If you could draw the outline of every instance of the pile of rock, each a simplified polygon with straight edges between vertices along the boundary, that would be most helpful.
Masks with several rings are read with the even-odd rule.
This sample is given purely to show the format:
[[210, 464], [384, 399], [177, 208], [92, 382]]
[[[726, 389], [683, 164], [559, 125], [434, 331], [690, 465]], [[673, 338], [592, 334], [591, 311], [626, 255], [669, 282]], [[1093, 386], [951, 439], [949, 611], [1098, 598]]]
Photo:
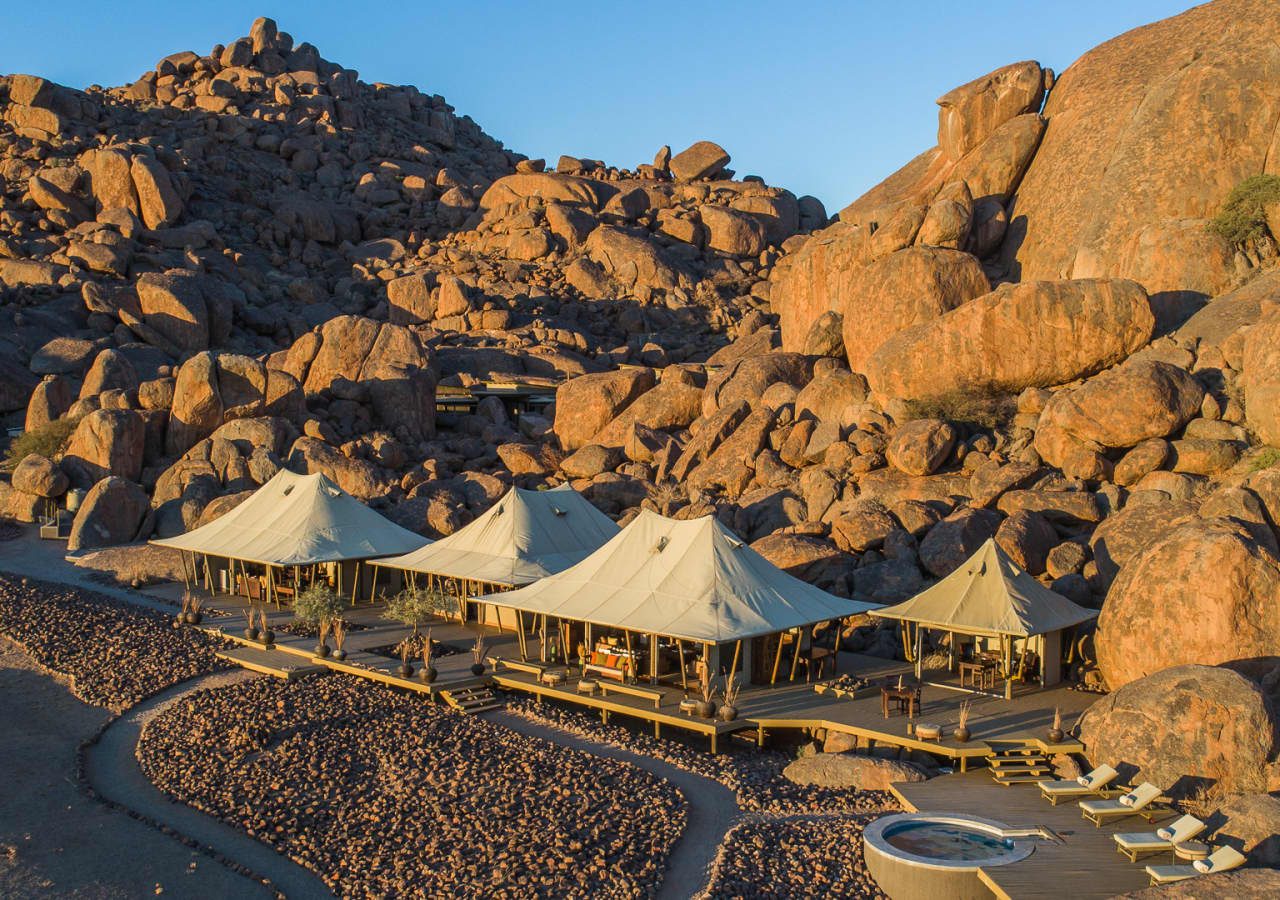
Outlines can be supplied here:
[[733, 827], [726, 836], [714, 863], [706, 896], [712, 898], [774, 898], [818, 894], [882, 900], [886, 898], [866, 869], [862, 852], [862, 831], [873, 816], [828, 815], [812, 817], [796, 816], [748, 821]]
[[568, 895], [653, 896], [661, 884], [666, 858], [684, 828], [685, 804], [677, 789], [635, 767], [558, 747], [343, 675], [287, 682], [264, 679], [188, 696], [147, 724], [137, 751], [145, 775], [165, 792], [275, 847], [313, 870], [341, 896], [376, 897], [420, 892], [478, 895], [500, 890], [538, 898]]
[[130, 605], [90, 591], [6, 575], [0, 577], [0, 633], [18, 644], [41, 665], [70, 678], [72, 691], [86, 703], [119, 712], [174, 684], [224, 666], [214, 655], [219, 643], [198, 630], [171, 628], [171, 616]]

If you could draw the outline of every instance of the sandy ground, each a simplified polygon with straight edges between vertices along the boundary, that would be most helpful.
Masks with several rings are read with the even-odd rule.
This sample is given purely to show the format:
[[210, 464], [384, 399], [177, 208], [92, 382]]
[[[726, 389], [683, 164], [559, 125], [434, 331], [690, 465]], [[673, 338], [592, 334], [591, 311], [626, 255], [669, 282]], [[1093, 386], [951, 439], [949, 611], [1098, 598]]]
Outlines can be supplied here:
[[110, 714], [77, 700], [58, 679], [43, 673], [21, 650], [0, 637], [0, 809], [0, 898], [134, 898], [151, 895], [191, 898], [269, 896], [266, 889], [132, 818], [108, 808], [78, 792], [74, 774], [78, 744], [97, 730]]

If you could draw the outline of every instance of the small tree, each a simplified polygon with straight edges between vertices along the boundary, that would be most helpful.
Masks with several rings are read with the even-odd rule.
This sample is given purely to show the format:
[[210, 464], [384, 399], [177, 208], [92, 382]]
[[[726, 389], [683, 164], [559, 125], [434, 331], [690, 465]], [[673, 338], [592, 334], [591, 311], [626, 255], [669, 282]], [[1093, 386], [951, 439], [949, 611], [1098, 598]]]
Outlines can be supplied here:
[[1209, 229], [1235, 246], [1243, 246], [1264, 237], [1268, 231], [1266, 208], [1280, 201], [1280, 177], [1273, 175], [1255, 175], [1243, 180], [1231, 191], [1217, 215], [1209, 225]]
[[442, 596], [438, 591], [407, 587], [388, 600], [382, 615], [384, 619], [398, 622], [413, 628], [413, 634], [417, 635], [420, 627], [428, 622], [442, 610], [444, 605]]
[[322, 586], [313, 586], [303, 591], [296, 597], [293, 608], [295, 617], [298, 621], [315, 627], [320, 630], [323, 625], [326, 633], [329, 625], [343, 614], [345, 607], [341, 598], [329, 588]]

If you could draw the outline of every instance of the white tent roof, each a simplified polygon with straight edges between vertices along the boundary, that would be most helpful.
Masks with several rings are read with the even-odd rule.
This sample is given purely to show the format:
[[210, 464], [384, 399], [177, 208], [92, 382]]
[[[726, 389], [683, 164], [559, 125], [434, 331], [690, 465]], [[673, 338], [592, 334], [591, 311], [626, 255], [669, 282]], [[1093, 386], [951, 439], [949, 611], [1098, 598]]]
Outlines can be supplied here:
[[1011, 560], [993, 539], [989, 539], [967, 561], [941, 581], [907, 601], [875, 611], [872, 615], [883, 618], [916, 622], [926, 626], [980, 634], [1027, 636], [1057, 631], [1095, 618], [1098, 612], [1080, 606], [1043, 586]]
[[512, 489], [477, 519], [446, 537], [405, 555], [377, 561], [380, 566], [509, 586], [524, 585], [562, 570], [584, 559], [618, 533], [619, 527], [567, 484], [548, 491]]
[[393, 523], [342, 490], [323, 474], [299, 475], [283, 469], [239, 506], [212, 522], [180, 536], [150, 542], [157, 545], [251, 562], [286, 566], [363, 559], [402, 553], [422, 545], [426, 539]]
[[712, 516], [681, 522], [644, 510], [615, 537], [582, 562], [522, 589], [481, 598], [496, 604], [567, 619], [702, 642], [724, 643], [857, 614], [877, 606], [838, 598], [782, 571], [740, 540]]

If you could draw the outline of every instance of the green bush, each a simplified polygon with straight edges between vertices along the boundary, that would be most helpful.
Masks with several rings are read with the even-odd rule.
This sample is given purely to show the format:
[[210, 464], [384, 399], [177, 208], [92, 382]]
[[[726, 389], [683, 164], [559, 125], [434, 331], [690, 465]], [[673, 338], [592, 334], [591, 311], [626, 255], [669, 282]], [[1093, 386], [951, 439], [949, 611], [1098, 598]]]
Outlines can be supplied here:
[[399, 622], [414, 629], [415, 635], [421, 626], [449, 607], [448, 599], [438, 590], [432, 590], [407, 587], [388, 600], [382, 616], [386, 620]]
[[56, 420], [31, 431], [24, 432], [11, 440], [7, 451], [5, 463], [10, 467], [16, 466], [26, 456], [33, 453], [53, 459], [64, 451], [80, 419], [68, 417]]
[[1218, 214], [1210, 223], [1210, 230], [1234, 245], [1244, 245], [1262, 238], [1267, 232], [1265, 209], [1267, 205], [1280, 202], [1280, 176], [1270, 175], [1256, 175], [1248, 178], [1241, 182], [1231, 191]]
[[956, 424], [991, 430], [1008, 424], [1017, 412], [1016, 398], [1012, 395], [978, 390], [968, 391], [953, 391], [935, 398], [907, 401], [905, 405], [910, 419], [936, 418]]
[[1249, 468], [1251, 472], [1254, 472], [1274, 467], [1280, 464], [1280, 449], [1272, 447], [1264, 447], [1249, 461]]
[[325, 586], [313, 586], [301, 592], [295, 599], [293, 606], [294, 617], [302, 623], [315, 626], [330, 622], [341, 617], [345, 611], [345, 604], [335, 592]]

